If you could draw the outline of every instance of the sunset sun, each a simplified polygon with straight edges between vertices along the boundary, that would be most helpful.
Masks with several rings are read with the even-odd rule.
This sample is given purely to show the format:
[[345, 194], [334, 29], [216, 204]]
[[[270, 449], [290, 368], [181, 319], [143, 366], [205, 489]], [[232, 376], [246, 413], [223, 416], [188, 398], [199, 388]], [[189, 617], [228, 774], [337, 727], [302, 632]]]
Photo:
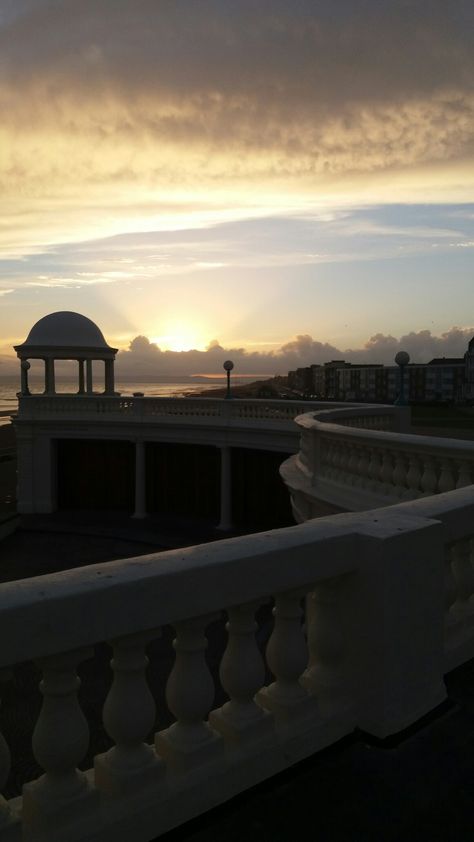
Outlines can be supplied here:
[[157, 344], [163, 351], [183, 352], [193, 350], [204, 350], [206, 342], [199, 330], [195, 326], [179, 324], [170, 326], [161, 334], [156, 336], [151, 337], [151, 341]]

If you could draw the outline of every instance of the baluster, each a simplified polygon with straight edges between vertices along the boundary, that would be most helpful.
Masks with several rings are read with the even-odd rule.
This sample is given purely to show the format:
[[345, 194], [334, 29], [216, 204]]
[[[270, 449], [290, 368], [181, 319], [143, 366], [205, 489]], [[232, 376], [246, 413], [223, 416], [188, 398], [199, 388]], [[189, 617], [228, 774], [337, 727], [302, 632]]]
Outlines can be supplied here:
[[176, 623], [176, 637], [173, 643], [176, 654], [175, 662], [167, 682], [166, 697], [169, 709], [175, 716], [177, 721], [167, 729], [154, 735], [157, 752], [167, 760], [171, 770], [181, 773], [194, 768], [198, 765], [220, 758], [222, 750], [222, 738], [204, 720], [210, 709], [214, 698], [214, 683], [207, 666], [204, 653], [207, 646], [205, 628], [216, 617], [212, 616], [196, 618]]
[[[34, 756], [45, 772], [39, 779], [25, 785], [23, 789], [23, 822], [28, 831], [54, 833], [56, 839], [67, 839], [66, 828], [89, 821], [94, 823], [95, 809], [98, 803], [98, 792], [91, 787], [85, 775], [76, 768], [87, 752], [89, 740], [88, 725], [79, 705], [76, 693], [81, 683], [76, 673], [76, 664], [93, 656], [92, 650], [84, 649], [43, 658], [37, 662], [44, 674], [39, 686], [43, 696], [43, 704], [33, 735], [32, 743]], [[64, 824], [64, 832], [59, 829]]]
[[217, 730], [232, 744], [240, 744], [243, 740], [263, 738], [273, 733], [273, 724], [271, 715], [256, 704], [254, 697], [264, 684], [265, 674], [264, 662], [256, 642], [255, 633], [257, 626], [254, 617], [258, 602], [233, 607], [228, 610], [229, 620], [225, 626], [228, 633], [228, 643], [220, 665], [220, 677], [223, 688], [231, 699], [221, 707], [211, 712], [209, 719], [210, 724]]
[[441, 461], [441, 469], [437, 489], [439, 493], [447, 492], [453, 490], [456, 486], [454, 473], [452, 468], [451, 461], [447, 458], [443, 458]]
[[363, 488], [367, 488], [368, 486], [370, 457], [370, 452], [364, 445], [360, 449], [360, 453], [358, 462], [357, 471], [358, 476], [357, 485]]
[[339, 472], [339, 457], [340, 455], [337, 441], [331, 439], [330, 444], [330, 449], [331, 459], [329, 477], [333, 481], [337, 479]]
[[381, 479], [383, 486], [383, 492], [387, 495], [393, 495], [394, 493], [393, 480], [392, 482], [393, 474], [393, 465], [392, 456], [389, 450], [384, 449], [382, 458]]
[[337, 440], [333, 440], [332, 445], [333, 455], [332, 462], [332, 466], [331, 479], [334, 481], [338, 481], [342, 475], [343, 453], [343, 449], [341, 445]]
[[424, 467], [421, 479], [420, 484], [425, 496], [429, 496], [436, 493], [437, 485], [437, 476], [433, 457], [429, 456], [424, 456]]
[[372, 447], [370, 451], [370, 459], [368, 469], [368, 473], [370, 482], [369, 486], [371, 490], [380, 491], [380, 481], [379, 481], [381, 466], [380, 451], [376, 448]]
[[111, 661], [114, 674], [114, 678], [104, 706], [103, 718], [106, 731], [115, 742], [115, 746], [105, 753], [95, 757], [95, 781], [98, 788], [111, 795], [120, 795], [140, 789], [150, 783], [155, 783], [164, 772], [164, 765], [157, 757], [153, 747], [144, 742], [152, 730], [155, 722], [155, 703], [146, 679], [146, 670], [148, 659], [144, 650], [148, 642], [159, 634], [156, 632], [123, 637], [112, 642], [114, 656]]
[[307, 621], [308, 641], [310, 657], [308, 666], [302, 678], [302, 683], [312, 695], [316, 696], [322, 713], [329, 714], [346, 706], [350, 697], [344, 687], [345, 675], [345, 662], [342, 601], [344, 590], [343, 579], [339, 578], [320, 583], [307, 597]]
[[418, 457], [413, 453], [409, 453], [409, 469], [406, 478], [406, 480], [411, 498], [419, 497], [421, 493], [420, 491], [421, 473]]
[[399, 451], [394, 452], [395, 465], [393, 473], [393, 480], [394, 490], [397, 496], [404, 498], [407, 492], [406, 482], [407, 478], [407, 471], [405, 459], [405, 455]]
[[452, 611], [459, 614], [471, 613], [473, 609], [470, 599], [474, 591], [474, 571], [471, 561], [471, 542], [468, 538], [455, 542], [452, 548], [452, 570], [456, 584], [457, 598], [452, 607]]
[[466, 487], [472, 484], [471, 469], [470, 463], [465, 460], [462, 460], [459, 467], [458, 477], [456, 485], [456, 488]]
[[330, 478], [332, 473], [332, 461], [333, 451], [332, 444], [325, 439], [321, 439], [321, 465], [320, 472], [321, 476], [326, 478]]
[[353, 485], [357, 485], [357, 471], [359, 459], [359, 448], [358, 448], [352, 444], [350, 446], [350, 455], [348, 464], [347, 468], [349, 475], [349, 484]]
[[317, 714], [317, 705], [299, 681], [308, 663], [308, 650], [301, 622], [302, 616], [301, 602], [307, 590], [299, 589], [276, 595], [274, 611], [275, 625], [266, 650], [267, 662], [276, 680], [257, 694], [257, 702], [274, 713], [277, 728], [285, 728], [298, 724], [302, 717], [313, 716]]

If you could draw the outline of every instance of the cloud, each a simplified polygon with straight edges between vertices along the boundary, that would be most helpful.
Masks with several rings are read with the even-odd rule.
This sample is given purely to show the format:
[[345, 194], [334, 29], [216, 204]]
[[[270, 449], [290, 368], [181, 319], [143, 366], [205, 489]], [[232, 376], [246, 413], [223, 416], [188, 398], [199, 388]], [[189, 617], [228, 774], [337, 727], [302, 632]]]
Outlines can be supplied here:
[[221, 373], [223, 361], [229, 358], [235, 362], [235, 374], [283, 374], [298, 367], [324, 363], [334, 359], [342, 359], [354, 363], [376, 363], [393, 364], [395, 354], [401, 349], [409, 352], [412, 362], [426, 362], [435, 357], [461, 357], [467, 349], [467, 345], [474, 334], [474, 327], [465, 328], [453, 327], [439, 336], [433, 335], [430, 330], [411, 332], [398, 338], [380, 333], [371, 336], [362, 348], [342, 349], [328, 343], [323, 343], [306, 334], [297, 336], [292, 340], [282, 345], [278, 350], [269, 352], [247, 351], [242, 348], [223, 347], [218, 340], [213, 340], [204, 352], [195, 350], [179, 352], [161, 350], [158, 345], [144, 336], [138, 336], [133, 339], [127, 351], [120, 352], [117, 358], [117, 373], [119, 377], [172, 375], [211, 374]]
[[[462, 0], [362, 0], [342, 0], [333, 4], [302, 0], [238, 0], [172, 0], [56, 0], [7, 3], [0, 24], [0, 88], [3, 210], [26, 235], [17, 234], [19, 250], [36, 238], [43, 243], [129, 230], [142, 230], [158, 205], [172, 216], [221, 209], [284, 206], [301, 207], [305, 201], [326, 202], [333, 192], [363, 202], [368, 186], [386, 199], [399, 190], [425, 192], [427, 201], [446, 190], [461, 197], [473, 182], [472, 147], [474, 136], [474, 16], [471, 4]], [[43, 201], [49, 209], [46, 217], [40, 213]]]

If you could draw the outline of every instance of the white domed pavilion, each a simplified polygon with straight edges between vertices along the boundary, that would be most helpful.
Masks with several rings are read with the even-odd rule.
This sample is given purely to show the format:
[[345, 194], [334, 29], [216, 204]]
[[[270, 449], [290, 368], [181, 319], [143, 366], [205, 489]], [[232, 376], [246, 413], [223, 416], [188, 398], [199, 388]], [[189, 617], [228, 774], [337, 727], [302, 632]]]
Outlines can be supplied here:
[[114, 395], [114, 362], [117, 349], [109, 346], [99, 328], [92, 320], [78, 313], [67, 311], [60, 311], [48, 315], [39, 320], [31, 329], [26, 339], [22, 344], [15, 346], [15, 350], [21, 361], [21, 396], [29, 395], [28, 381], [29, 359], [43, 359], [45, 364], [45, 395], [55, 395], [55, 360], [76, 360], [78, 364], [78, 394], [93, 394], [93, 382], [92, 361], [97, 360], [104, 362], [105, 376], [105, 394]]

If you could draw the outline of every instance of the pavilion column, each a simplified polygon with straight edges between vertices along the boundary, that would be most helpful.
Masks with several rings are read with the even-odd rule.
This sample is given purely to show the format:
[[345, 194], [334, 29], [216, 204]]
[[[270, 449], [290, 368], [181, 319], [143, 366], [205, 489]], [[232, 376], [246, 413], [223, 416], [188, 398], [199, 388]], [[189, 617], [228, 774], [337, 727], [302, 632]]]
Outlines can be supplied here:
[[21, 374], [21, 395], [25, 396], [30, 394], [28, 382], [28, 371], [30, 368], [30, 364], [28, 360], [22, 359], [20, 368]]
[[84, 364], [84, 360], [79, 358], [78, 363], [78, 382], [79, 386], [78, 389], [78, 394], [85, 394], [85, 387]]
[[54, 358], [48, 356], [45, 360], [45, 394], [50, 395], [55, 394], [55, 377]]
[[231, 449], [229, 446], [220, 446], [221, 462], [220, 489], [220, 520], [217, 529], [224, 531], [232, 530], [232, 494]]
[[114, 361], [111, 359], [107, 359], [104, 361], [105, 365], [105, 394], [110, 395], [114, 395]]
[[86, 361], [86, 392], [91, 395], [93, 391], [93, 385], [92, 364], [92, 360], [88, 359]]
[[135, 507], [133, 515], [134, 518], [141, 519], [146, 517], [146, 484], [145, 445], [143, 441], [137, 440], [135, 443]]

